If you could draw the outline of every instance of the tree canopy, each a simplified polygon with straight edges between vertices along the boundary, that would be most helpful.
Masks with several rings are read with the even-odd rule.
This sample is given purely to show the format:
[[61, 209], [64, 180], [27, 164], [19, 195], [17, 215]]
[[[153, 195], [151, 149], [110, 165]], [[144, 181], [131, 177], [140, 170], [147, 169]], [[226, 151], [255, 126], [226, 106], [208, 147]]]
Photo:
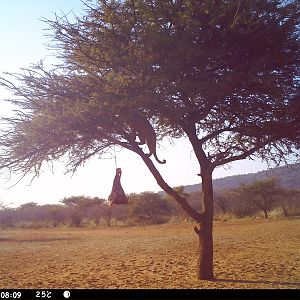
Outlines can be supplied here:
[[[88, 6], [86, 16], [72, 23], [65, 17], [46, 21], [54, 31], [55, 46], [63, 62], [60, 68], [48, 71], [41, 64], [16, 76], [20, 85], [13, 85], [2, 79], [2, 83], [11, 88], [19, 98], [13, 102], [22, 109], [13, 120], [7, 120], [13, 128], [1, 137], [1, 165], [17, 171], [26, 172], [33, 168], [37, 171], [43, 160], [54, 160], [68, 152], [70, 170], [74, 170], [93, 154], [101, 154], [114, 143], [135, 151], [128, 128], [128, 120], [136, 114], [145, 116], [151, 120], [159, 138], [166, 135], [177, 137], [187, 134], [191, 138], [191, 126], [196, 128], [197, 143], [192, 141], [194, 148], [201, 148], [208, 151], [208, 157], [214, 167], [251, 155], [278, 158], [298, 148], [300, 132], [299, 125], [299, 4], [292, 1], [285, 3], [281, 1], [134, 1], [99, 1], [94, 7]], [[197, 158], [203, 155], [196, 151]]]

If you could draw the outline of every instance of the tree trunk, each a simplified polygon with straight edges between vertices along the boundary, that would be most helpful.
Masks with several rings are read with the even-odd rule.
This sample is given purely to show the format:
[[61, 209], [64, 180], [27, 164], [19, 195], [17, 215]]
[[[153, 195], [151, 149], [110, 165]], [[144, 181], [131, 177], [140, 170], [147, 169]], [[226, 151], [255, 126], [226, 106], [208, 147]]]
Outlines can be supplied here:
[[213, 224], [213, 197], [212, 176], [212, 172], [203, 173], [203, 171], [201, 175], [202, 179], [202, 211], [204, 218], [200, 225], [200, 229], [197, 232], [199, 236], [199, 249], [198, 272], [198, 278], [201, 280], [210, 280], [214, 278], [213, 271], [213, 238], [212, 234]]
[[264, 214], [265, 218], [268, 218], [268, 212], [266, 211], [264, 211]]
[[[198, 278], [201, 280], [210, 280], [214, 278], [213, 271], [213, 239], [212, 235], [213, 219], [213, 198], [212, 175], [213, 168], [209, 168], [208, 160], [204, 158], [204, 167], [201, 167], [202, 186], [202, 212], [200, 213], [191, 207], [185, 198], [184, 198], [173, 189], [167, 185], [149, 157], [137, 146], [133, 150], [138, 154], [139, 154], [156, 180], [159, 186], [168, 194], [173, 197], [188, 214], [201, 226], [199, 230], [196, 226], [194, 229], [199, 237], [199, 249], [198, 272]], [[207, 173], [202, 172], [203, 168]]]
[[106, 217], [106, 222], [108, 227], [112, 226], [111, 225], [112, 211], [112, 207], [110, 206], [109, 205]]
[[285, 217], [288, 217], [289, 216], [287, 208], [284, 206], [282, 206], [283, 212]]

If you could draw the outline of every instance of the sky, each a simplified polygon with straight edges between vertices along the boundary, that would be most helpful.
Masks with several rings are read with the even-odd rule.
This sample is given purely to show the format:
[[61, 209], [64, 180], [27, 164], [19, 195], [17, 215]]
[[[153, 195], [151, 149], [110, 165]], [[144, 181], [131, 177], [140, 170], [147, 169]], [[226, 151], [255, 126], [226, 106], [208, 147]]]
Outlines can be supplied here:
[[[79, 0], [13, 0], [7, 1], [1, 0], [0, 8], [0, 76], [5, 76], [4, 72], [15, 72], [20, 73], [25, 68], [43, 59], [48, 67], [57, 62], [54, 51], [48, 49], [47, 44], [51, 43], [50, 38], [45, 35], [50, 33], [45, 23], [40, 20], [44, 18], [53, 19], [56, 12], [58, 15], [67, 14], [72, 18], [72, 13], [79, 15], [84, 13], [83, 3]], [[54, 162], [54, 173], [46, 164], [43, 168], [43, 173], [31, 183], [32, 176], [26, 177], [16, 185], [17, 179], [17, 174], [12, 174], [11, 180], [7, 180], [7, 174], [0, 174], [0, 201], [11, 207], [17, 207], [28, 202], [35, 202], [40, 205], [47, 204], [56, 204], [65, 197], [80, 195], [107, 198], [110, 193], [115, 172], [115, 163], [113, 157], [106, 157], [102, 159], [96, 157], [91, 159], [73, 175], [65, 174], [64, 161]], [[165, 141], [157, 150], [159, 159], [167, 159], [166, 165], [156, 165], [167, 183], [171, 186], [175, 186], [200, 183], [199, 170], [199, 166], [188, 140], [180, 139], [173, 142]], [[153, 177], [141, 159], [135, 153], [125, 150], [117, 153], [117, 166], [122, 168], [122, 185], [126, 193], [161, 190]], [[257, 160], [244, 160], [233, 163], [229, 166], [219, 168], [214, 171], [213, 178], [219, 178], [234, 175], [252, 173], [267, 169], [267, 164]], [[10, 96], [9, 92], [0, 87], [0, 117], [12, 115], [12, 107], [3, 101]]]

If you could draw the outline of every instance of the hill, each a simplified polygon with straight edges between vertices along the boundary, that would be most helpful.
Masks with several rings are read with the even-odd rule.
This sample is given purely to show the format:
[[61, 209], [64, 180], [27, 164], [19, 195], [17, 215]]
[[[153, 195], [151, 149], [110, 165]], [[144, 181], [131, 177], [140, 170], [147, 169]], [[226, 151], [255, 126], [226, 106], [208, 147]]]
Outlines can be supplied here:
[[[217, 190], [235, 188], [242, 184], [248, 184], [254, 182], [258, 180], [263, 180], [270, 177], [277, 177], [280, 185], [283, 187], [293, 189], [300, 189], [300, 162], [299, 164], [295, 164], [287, 166], [278, 167], [269, 169], [265, 171], [261, 171], [256, 173], [252, 173], [240, 175], [230, 176], [222, 178], [214, 179], [213, 182], [214, 189]], [[201, 190], [201, 184], [195, 184], [193, 185], [185, 185], [185, 192], [190, 193], [196, 192]]]

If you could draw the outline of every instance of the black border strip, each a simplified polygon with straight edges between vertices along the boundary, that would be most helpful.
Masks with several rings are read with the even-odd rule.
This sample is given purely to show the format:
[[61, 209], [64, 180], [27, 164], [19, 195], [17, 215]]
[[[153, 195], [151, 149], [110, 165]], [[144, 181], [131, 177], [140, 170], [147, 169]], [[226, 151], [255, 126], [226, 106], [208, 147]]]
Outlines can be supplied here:
[[[0, 291], [1, 295], [0, 300], [7, 299], [13, 299], [28, 300], [41, 299], [63, 300], [68, 299], [72, 300], [79, 299], [83, 300], [88, 299], [107, 299], [111, 300], [118, 299], [124, 299], [128, 298], [133, 300], [137, 299], [141, 300], [154, 299], [197, 299], [201, 300], [210, 299], [218, 299], [222, 300], [226, 299], [239, 300], [256, 299], [254, 300], [281, 299], [300, 299], [300, 289], [290, 289], [270, 290], [266, 289], [248, 290], [244, 289], [236, 290], [221, 290], [217, 289], [211, 290], [191, 289], [123, 289], [125, 290], [117, 289], [2, 289]], [[70, 297], [65, 299], [64, 295], [65, 290], [70, 292]], [[18, 295], [17, 292], [21, 292], [21, 298], [14, 298], [12, 297]]]

